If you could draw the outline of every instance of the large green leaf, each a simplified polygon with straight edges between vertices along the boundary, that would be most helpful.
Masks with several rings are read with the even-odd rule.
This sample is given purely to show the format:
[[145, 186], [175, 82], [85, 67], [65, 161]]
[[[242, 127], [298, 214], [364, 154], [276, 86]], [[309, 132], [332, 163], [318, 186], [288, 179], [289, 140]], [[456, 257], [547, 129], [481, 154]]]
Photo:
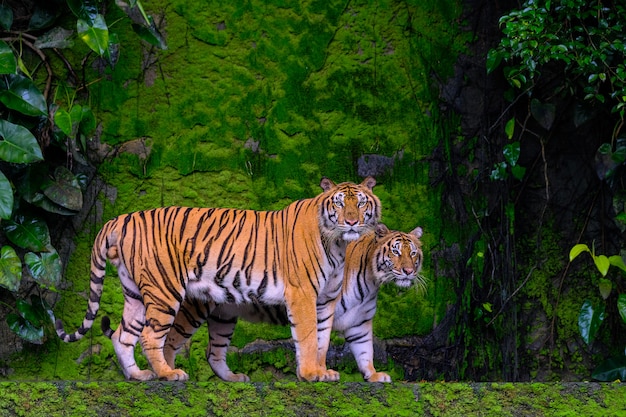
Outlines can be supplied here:
[[47, 115], [46, 101], [42, 93], [29, 78], [18, 74], [9, 74], [4, 76], [5, 79], [0, 90], [0, 101], [7, 107], [29, 116], [43, 116]]
[[17, 71], [17, 64], [15, 56], [10, 46], [4, 41], [0, 40], [0, 74], [15, 74]]
[[7, 315], [6, 321], [12, 331], [23, 339], [35, 344], [43, 344], [44, 331], [43, 326], [37, 326], [32, 323], [21, 316], [14, 313], [11, 313]]
[[50, 242], [50, 238], [47, 225], [43, 220], [22, 215], [18, 215], [12, 220], [8, 220], [3, 223], [5, 233], [11, 242], [21, 247], [32, 251], [39, 252], [45, 251]]
[[78, 36], [95, 52], [102, 56], [103, 56], [107, 53], [109, 44], [109, 32], [104, 18], [102, 15], [98, 14], [90, 25], [90, 22], [80, 19], [77, 20], [77, 28]]
[[44, 195], [50, 199], [53, 202], [70, 210], [78, 211], [82, 208], [83, 202], [83, 198], [79, 183], [75, 176], [67, 168], [60, 166], [55, 169], [54, 180], [47, 185], [43, 191]]
[[0, 120], [0, 135], [2, 139], [0, 142], [0, 159], [12, 163], [30, 163], [43, 160], [43, 156], [37, 140], [29, 130], [22, 126], [11, 123], [5, 120]]
[[49, 252], [44, 252], [38, 255], [32, 252], [25, 253], [24, 260], [34, 280], [44, 287], [55, 291], [62, 277], [62, 266], [60, 258], [55, 249]]
[[14, 199], [13, 194], [13, 190], [9, 181], [4, 174], [0, 170], [0, 219], [10, 219], [13, 209]]
[[0, 286], [4, 287], [13, 292], [17, 292], [19, 288], [22, 276], [22, 264], [15, 250], [10, 246], [4, 246], [0, 251]]
[[626, 381], [626, 356], [619, 356], [621, 357], [611, 358], [601, 363], [592, 373], [592, 377], [597, 380], [606, 382], [621, 381]]
[[594, 308], [590, 300], [585, 300], [581, 308], [578, 320], [579, 329], [581, 336], [587, 345], [591, 345], [595, 338], [600, 326], [605, 318], [605, 308], [603, 304], [600, 308]]

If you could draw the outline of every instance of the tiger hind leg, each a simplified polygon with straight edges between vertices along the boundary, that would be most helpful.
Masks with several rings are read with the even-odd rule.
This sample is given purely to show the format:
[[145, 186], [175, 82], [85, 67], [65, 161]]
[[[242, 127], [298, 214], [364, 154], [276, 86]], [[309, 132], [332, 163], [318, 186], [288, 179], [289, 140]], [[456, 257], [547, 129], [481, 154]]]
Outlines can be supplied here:
[[[211, 314], [208, 319], [209, 343], [206, 352], [206, 358], [214, 373], [220, 378], [225, 381], [234, 382], [249, 382], [250, 378], [245, 374], [232, 372], [227, 363], [226, 357], [231, 341], [237, 321], [237, 311], [230, 313], [226, 311], [228, 307], [224, 305], [219, 305]], [[230, 305], [229, 307], [236, 310], [237, 306]]]
[[[121, 324], [118, 327], [110, 336], [119, 364], [126, 379], [131, 380], [145, 381], [154, 379], [157, 375], [150, 370], [142, 370], [137, 366], [134, 355], [137, 342], [140, 334], [144, 326], [144, 308], [142, 303], [138, 300], [130, 298], [126, 298], [124, 305], [124, 312]], [[102, 326], [108, 326], [108, 321], [103, 320]]]
[[[186, 381], [190, 378], [187, 373], [180, 369], [174, 369], [167, 363], [164, 353], [164, 345], [170, 329], [174, 321], [174, 315], [160, 311], [154, 303], [147, 304], [145, 317], [146, 321], [140, 336], [141, 344], [144, 353], [151, 367], [160, 380], [175, 381]], [[178, 311], [180, 304], [174, 303], [170, 310], [174, 313]]]

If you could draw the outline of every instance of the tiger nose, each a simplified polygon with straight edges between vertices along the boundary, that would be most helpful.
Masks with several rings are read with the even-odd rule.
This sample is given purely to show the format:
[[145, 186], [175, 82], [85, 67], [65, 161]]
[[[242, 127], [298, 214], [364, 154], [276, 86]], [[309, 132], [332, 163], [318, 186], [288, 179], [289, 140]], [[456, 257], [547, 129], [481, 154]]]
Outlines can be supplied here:
[[402, 269], [403, 271], [406, 275], [410, 275], [413, 274], [414, 270], [413, 268], [409, 267], [405, 267]]
[[353, 226], [357, 224], [358, 222], [358, 220], [345, 219], [345, 223], [350, 226]]

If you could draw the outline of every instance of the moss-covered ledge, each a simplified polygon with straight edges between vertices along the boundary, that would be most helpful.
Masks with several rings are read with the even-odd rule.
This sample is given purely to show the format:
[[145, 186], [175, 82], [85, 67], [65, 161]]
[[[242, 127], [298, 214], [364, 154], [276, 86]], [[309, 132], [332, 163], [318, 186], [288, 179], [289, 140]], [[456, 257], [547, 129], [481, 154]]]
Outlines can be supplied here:
[[355, 383], [224, 383], [220, 382], [188, 383], [150, 382], [146, 383], [118, 382], [4, 382], [0, 384], [0, 416], [243, 416], [412, 416], [416, 415], [439, 416], [626, 416], [626, 384], [577, 383], [407, 383], [379, 384]]

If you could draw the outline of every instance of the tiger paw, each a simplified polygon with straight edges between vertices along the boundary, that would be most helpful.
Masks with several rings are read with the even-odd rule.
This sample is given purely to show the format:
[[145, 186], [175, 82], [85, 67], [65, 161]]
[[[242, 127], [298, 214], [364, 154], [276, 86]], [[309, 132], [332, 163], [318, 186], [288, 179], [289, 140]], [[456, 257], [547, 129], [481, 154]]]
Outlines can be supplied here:
[[300, 375], [299, 379], [304, 381], [315, 382], [319, 381], [324, 382], [335, 382], [340, 380], [340, 374], [336, 371], [329, 369], [320, 369], [316, 371]]
[[150, 370], [137, 370], [139, 371], [132, 372], [128, 377], [129, 380], [142, 381], [147, 381], [152, 380], [156, 378], [156, 374]]
[[173, 370], [165, 372], [159, 375], [159, 379], [163, 381], [186, 381], [190, 378], [189, 377], [187, 373], [180, 369], [173, 369]]
[[387, 383], [391, 382], [391, 378], [387, 373], [381, 372], [374, 372], [370, 377], [366, 379], [369, 382], [383, 382]]
[[230, 382], [250, 382], [250, 378], [245, 374], [241, 373], [232, 373], [231, 371], [230, 375], [229, 375], [224, 378], [223, 379]]

